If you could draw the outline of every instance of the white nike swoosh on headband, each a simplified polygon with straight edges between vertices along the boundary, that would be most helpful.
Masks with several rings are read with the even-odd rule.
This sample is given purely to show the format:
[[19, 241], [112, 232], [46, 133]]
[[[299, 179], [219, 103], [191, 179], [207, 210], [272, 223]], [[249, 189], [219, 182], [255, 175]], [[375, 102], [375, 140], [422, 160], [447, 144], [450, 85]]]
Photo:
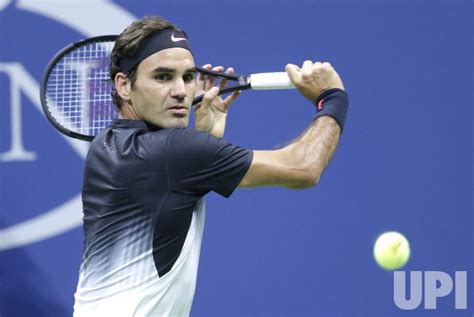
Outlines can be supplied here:
[[175, 38], [174, 34], [172, 34], [171, 39], [174, 43], [175, 42], [186, 40], [186, 38], [176, 37]]

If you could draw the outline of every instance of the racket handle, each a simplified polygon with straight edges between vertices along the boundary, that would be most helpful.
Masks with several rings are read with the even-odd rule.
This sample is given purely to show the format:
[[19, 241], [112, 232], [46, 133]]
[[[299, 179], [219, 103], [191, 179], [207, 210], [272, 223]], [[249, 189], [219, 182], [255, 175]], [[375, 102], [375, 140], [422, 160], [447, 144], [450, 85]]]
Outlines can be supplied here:
[[251, 89], [256, 90], [263, 90], [286, 89], [295, 89], [295, 88], [288, 76], [286, 72], [272, 72], [268, 73], [259, 73], [250, 75], [250, 81]]

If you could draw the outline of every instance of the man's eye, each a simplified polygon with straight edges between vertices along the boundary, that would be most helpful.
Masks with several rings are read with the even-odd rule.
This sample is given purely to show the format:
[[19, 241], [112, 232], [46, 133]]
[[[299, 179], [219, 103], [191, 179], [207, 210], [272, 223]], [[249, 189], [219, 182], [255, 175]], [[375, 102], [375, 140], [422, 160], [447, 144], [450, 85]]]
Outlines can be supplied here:
[[159, 81], [168, 81], [172, 79], [172, 75], [167, 73], [163, 73], [159, 74], [156, 74], [154, 78]]
[[188, 83], [194, 81], [196, 75], [194, 74], [196, 73], [186, 73], [185, 75], [184, 73], [183, 80]]

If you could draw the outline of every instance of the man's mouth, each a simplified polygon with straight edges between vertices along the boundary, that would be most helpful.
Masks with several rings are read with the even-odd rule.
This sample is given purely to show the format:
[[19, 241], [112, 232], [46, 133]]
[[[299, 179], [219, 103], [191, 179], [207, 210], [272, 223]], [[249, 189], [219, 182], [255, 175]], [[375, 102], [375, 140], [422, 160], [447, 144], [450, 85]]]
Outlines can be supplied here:
[[175, 114], [182, 115], [186, 115], [188, 111], [188, 108], [184, 106], [178, 106], [174, 106], [167, 109]]

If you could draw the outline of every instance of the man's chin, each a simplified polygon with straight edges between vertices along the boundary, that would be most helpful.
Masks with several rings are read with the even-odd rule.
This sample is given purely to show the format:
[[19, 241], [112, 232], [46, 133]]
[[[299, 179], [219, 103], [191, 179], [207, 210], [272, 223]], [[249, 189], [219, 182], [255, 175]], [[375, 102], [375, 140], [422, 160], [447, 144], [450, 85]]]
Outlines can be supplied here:
[[186, 117], [176, 118], [175, 117], [176, 127], [183, 128], [188, 127], [189, 123], [189, 117], [188, 115], [184, 116]]
[[170, 118], [167, 122], [163, 123], [165, 129], [166, 128], [184, 128], [188, 127], [189, 121], [189, 116], [185, 116], [187, 117], [176, 117]]

